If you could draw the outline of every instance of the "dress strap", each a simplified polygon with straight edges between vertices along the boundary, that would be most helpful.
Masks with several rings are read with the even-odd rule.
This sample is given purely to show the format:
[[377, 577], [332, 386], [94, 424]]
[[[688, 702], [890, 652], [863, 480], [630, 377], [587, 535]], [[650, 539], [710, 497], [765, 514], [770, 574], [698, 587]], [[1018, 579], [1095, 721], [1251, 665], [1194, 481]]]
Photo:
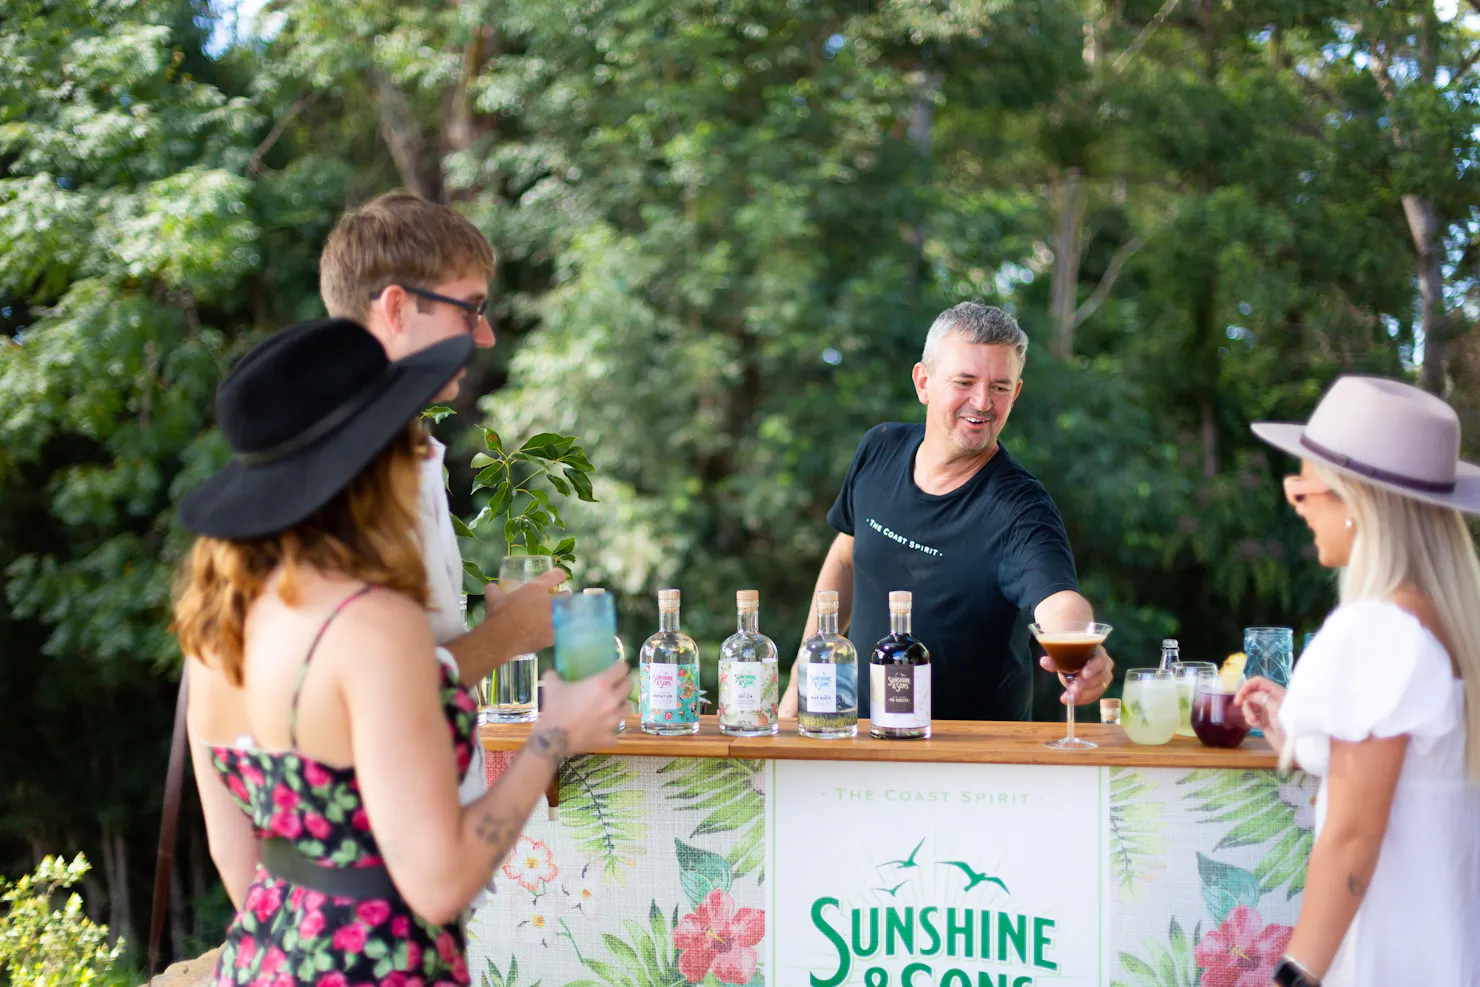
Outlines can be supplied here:
[[295, 750], [298, 746], [296, 735], [296, 720], [297, 706], [310, 662], [324, 634], [334, 619], [352, 602], [368, 593], [372, 587], [368, 583], [340, 602], [326, 618], [316, 634], [298, 674], [291, 699], [289, 724], [290, 744]]

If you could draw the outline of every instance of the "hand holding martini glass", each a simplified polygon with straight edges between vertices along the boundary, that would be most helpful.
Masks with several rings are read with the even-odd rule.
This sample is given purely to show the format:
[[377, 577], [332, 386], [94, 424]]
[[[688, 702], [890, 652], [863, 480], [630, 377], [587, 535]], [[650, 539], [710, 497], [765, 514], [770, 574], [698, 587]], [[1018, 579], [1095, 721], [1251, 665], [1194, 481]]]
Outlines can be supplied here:
[[[1072, 682], [1103, 644], [1112, 629], [1110, 624], [1076, 621], [1055, 622], [1051, 630], [1037, 623], [1029, 624], [1030, 631], [1066, 680]], [[1075, 706], [1070, 702], [1067, 714], [1067, 732], [1065, 738], [1045, 743], [1046, 747], [1058, 750], [1087, 750], [1096, 748], [1097, 744], [1074, 738]]]

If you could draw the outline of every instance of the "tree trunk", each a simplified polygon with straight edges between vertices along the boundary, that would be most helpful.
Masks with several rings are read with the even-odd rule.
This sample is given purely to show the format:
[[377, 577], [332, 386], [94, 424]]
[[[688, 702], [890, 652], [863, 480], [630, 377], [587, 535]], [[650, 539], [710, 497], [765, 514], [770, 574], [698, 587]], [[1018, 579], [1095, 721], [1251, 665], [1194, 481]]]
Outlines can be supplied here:
[[1074, 318], [1077, 305], [1077, 289], [1082, 247], [1082, 226], [1086, 197], [1083, 193], [1081, 168], [1069, 167], [1054, 185], [1054, 206], [1056, 217], [1053, 250], [1054, 260], [1052, 272], [1051, 305], [1055, 326], [1055, 334], [1052, 349], [1061, 359], [1069, 359], [1073, 353]]
[[135, 942], [132, 923], [126, 842], [121, 833], [105, 822], [102, 831], [103, 862], [108, 888], [110, 941], [115, 941], [120, 937]]
[[[934, 96], [943, 81], [943, 76], [939, 69], [929, 69], [922, 65], [917, 68], [923, 80], [911, 104], [910, 119], [907, 136], [919, 155], [922, 165], [926, 166], [930, 163], [935, 104]], [[916, 221], [911, 228], [910, 237], [913, 250], [910, 262], [910, 284], [918, 298], [924, 275], [924, 257], [926, 230], [922, 219]]]
[[380, 77], [376, 84], [380, 130], [406, 189], [432, 202], [442, 201], [442, 182], [440, 158], [435, 147], [430, 145], [409, 101], [388, 79]]
[[1424, 356], [1420, 377], [1421, 386], [1432, 393], [1442, 395], [1446, 392], [1447, 378], [1446, 365], [1449, 322], [1444, 299], [1442, 224], [1432, 201], [1410, 194], [1401, 197], [1417, 256], [1417, 277], [1421, 300], [1424, 337]]

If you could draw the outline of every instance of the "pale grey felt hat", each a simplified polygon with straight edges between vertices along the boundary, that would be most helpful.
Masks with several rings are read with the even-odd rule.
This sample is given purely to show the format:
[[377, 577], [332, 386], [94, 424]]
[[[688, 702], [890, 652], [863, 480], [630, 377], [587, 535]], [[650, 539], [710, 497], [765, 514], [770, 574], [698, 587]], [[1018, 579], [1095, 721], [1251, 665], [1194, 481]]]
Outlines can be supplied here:
[[1457, 412], [1440, 398], [1412, 385], [1382, 378], [1343, 375], [1331, 385], [1306, 423], [1255, 422], [1251, 427], [1256, 436], [1271, 445], [1301, 459], [1309, 459], [1365, 482], [1421, 501], [1470, 513], [1480, 513], [1480, 466], [1459, 460], [1461, 431]]

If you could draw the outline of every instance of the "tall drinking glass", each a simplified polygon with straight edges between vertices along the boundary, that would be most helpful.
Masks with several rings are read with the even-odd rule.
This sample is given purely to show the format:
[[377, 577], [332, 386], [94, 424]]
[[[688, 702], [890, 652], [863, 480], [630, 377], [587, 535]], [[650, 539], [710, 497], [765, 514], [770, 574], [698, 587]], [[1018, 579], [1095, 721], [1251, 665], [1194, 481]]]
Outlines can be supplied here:
[[[1261, 676], [1283, 687], [1288, 685], [1294, 659], [1293, 642], [1293, 629], [1286, 627], [1247, 627], [1244, 632], [1244, 652], [1249, 656], [1244, 673], [1249, 677]], [[1256, 729], [1251, 732], [1256, 736], [1262, 736], [1262, 731]]]
[[578, 596], [563, 596], [552, 601], [552, 620], [554, 632], [554, 663], [556, 672], [567, 681], [578, 681], [603, 671], [618, 659], [615, 644], [616, 625], [613, 601], [609, 595], [584, 595]]
[[[498, 667], [483, 682], [479, 691], [480, 707], [478, 721], [488, 723], [512, 723], [529, 722], [538, 719], [537, 693], [538, 662], [536, 654], [523, 654]], [[554, 566], [554, 558], [544, 555], [510, 555], [501, 562], [499, 572], [499, 587], [502, 592], [509, 593], [551, 571]]]
[[1176, 736], [1191, 737], [1195, 736], [1191, 726], [1191, 712], [1197, 675], [1204, 673], [1216, 674], [1218, 666], [1208, 662], [1178, 662], [1173, 664], [1172, 671], [1176, 686], [1179, 710], [1179, 725], [1176, 731]]
[[[1062, 622], [1049, 629], [1035, 623], [1029, 625], [1030, 631], [1069, 683], [1073, 682], [1108, 636], [1113, 628], [1108, 624], [1088, 622]], [[1045, 743], [1046, 747], [1059, 750], [1088, 750], [1098, 747], [1093, 743], [1074, 737], [1075, 707], [1071, 703], [1067, 710], [1067, 730], [1065, 738]]]

